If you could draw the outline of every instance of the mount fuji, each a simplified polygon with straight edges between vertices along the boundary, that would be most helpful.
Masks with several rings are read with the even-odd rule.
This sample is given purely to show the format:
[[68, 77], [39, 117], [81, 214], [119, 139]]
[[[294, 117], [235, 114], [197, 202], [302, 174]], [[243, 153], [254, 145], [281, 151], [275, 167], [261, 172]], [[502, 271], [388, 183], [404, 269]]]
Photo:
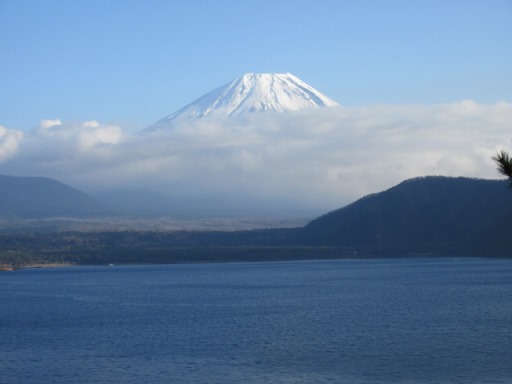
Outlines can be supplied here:
[[263, 74], [247, 73], [241, 77], [204, 95], [195, 101], [174, 113], [162, 119], [145, 129], [144, 132], [151, 132], [167, 130], [186, 122], [213, 117], [238, 117], [255, 112], [289, 112], [298, 111], [310, 108], [331, 107], [339, 106], [339, 104], [290, 73], [281, 74], [267, 73]]

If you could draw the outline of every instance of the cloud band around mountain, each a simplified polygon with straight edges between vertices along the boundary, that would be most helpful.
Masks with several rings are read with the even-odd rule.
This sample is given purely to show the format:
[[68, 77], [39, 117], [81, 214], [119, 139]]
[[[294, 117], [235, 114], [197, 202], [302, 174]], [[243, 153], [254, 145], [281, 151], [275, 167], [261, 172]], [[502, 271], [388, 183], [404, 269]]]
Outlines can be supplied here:
[[227, 197], [246, 196], [250, 199], [273, 198], [326, 209], [338, 207], [364, 195], [379, 191], [407, 178], [426, 175], [439, 175], [498, 178], [491, 157], [498, 149], [510, 149], [512, 134], [512, 104], [504, 102], [493, 105], [481, 105], [469, 100], [455, 103], [433, 106], [417, 105], [322, 109], [289, 113], [268, 113], [252, 114], [242, 122], [236, 119], [226, 120], [207, 119], [179, 126], [167, 132], [139, 135], [123, 132], [121, 127], [96, 122], [70, 123], [57, 120], [43, 121], [39, 127], [26, 134], [0, 126], [0, 172], [4, 174], [48, 176], [89, 191], [120, 188], [148, 189], [176, 196], [186, 195], [201, 199], [210, 194]]

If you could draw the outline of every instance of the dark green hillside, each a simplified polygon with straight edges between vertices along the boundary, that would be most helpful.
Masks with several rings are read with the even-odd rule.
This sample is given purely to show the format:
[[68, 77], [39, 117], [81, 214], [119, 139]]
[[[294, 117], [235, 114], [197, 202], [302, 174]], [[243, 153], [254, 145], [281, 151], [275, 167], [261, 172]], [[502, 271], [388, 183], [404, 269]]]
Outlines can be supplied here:
[[38, 177], [17, 177], [0, 175], [0, 217], [39, 218], [59, 217], [63, 216], [68, 217], [82, 217], [104, 215], [107, 210], [98, 202], [86, 194], [82, 192], [50, 178]]
[[322, 216], [308, 224], [302, 231], [303, 241], [311, 245], [339, 246], [381, 253], [411, 253], [501, 255], [512, 255], [512, 245], [510, 234], [510, 220], [512, 216], [512, 194], [505, 181], [468, 179], [468, 178], [424, 177], [405, 181], [386, 191], [365, 197], [350, 205]]

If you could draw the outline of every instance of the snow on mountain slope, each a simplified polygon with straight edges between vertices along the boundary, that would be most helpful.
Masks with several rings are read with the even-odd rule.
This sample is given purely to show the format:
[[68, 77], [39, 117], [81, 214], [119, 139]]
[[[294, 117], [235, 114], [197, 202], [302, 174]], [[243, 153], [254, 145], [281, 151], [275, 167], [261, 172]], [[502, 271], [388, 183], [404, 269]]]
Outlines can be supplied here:
[[233, 81], [208, 93], [180, 110], [164, 118], [147, 128], [146, 132], [156, 131], [169, 129], [181, 123], [191, 119], [200, 119], [212, 116], [225, 117], [229, 116], [233, 117], [240, 116], [250, 112], [262, 112], [266, 111], [281, 112], [289, 112], [302, 110], [308, 108], [331, 107], [340, 106], [336, 102], [321, 93], [295, 76], [289, 73], [283, 74], [262, 74], [248, 73]]

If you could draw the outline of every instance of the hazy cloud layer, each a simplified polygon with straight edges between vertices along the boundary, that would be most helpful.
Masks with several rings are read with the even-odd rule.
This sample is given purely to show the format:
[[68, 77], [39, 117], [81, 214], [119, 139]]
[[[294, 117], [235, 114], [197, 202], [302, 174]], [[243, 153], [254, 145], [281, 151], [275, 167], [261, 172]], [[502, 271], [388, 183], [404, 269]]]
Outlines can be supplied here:
[[127, 134], [119, 127], [96, 122], [72, 123], [50, 120], [42, 121], [39, 127], [24, 135], [0, 126], [0, 172], [4, 174], [49, 176], [86, 190], [121, 188], [149, 189], [175, 195], [185, 194], [201, 198], [209, 195], [240, 196], [258, 196], [262, 198], [283, 198], [326, 209], [336, 208], [369, 193], [377, 192], [408, 178], [427, 175], [441, 175], [498, 178], [491, 156], [499, 149], [511, 150], [512, 144], [512, 104], [480, 105], [470, 100], [435, 106], [375, 106], [359, 108], [328, 109], [286, 114], [255, 114], [245, 121], [199, 121], [188, 126], [183, 125], [168, 132], [149, 134]]

